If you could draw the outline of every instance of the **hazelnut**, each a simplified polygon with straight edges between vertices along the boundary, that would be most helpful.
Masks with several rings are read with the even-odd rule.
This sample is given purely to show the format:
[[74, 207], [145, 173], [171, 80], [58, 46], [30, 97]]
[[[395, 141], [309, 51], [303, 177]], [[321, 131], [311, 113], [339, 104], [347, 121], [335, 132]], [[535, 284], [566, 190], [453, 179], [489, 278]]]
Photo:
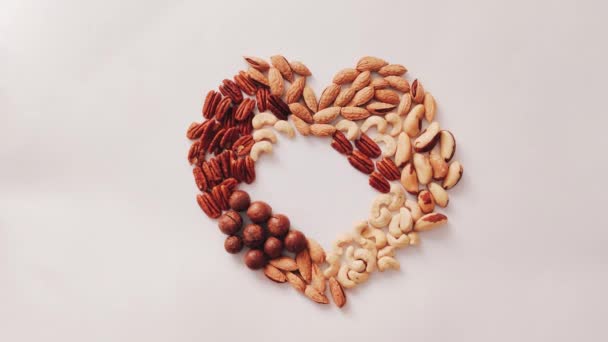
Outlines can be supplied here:
[[243, 241], [246, 246], [251, 247], [259, 247], [263, 244], [265, 237], [264, 229], [260, 226], [256, 224], [248, 224], [243, 230]]
[[243, 223], [240, 215], [234, 210], [230, 210], [223, 214], [218, 220], [218, 227], [224, 234], [229, 235], [233, 235], [237, 233], [241, 228]]
[[267, 260], [264, 254], [261, 250], [251, 249], [245, 253], [244, 260], [245, 264], [251, 269], [256, 270], [254, 269], [259, 269], [265, 266]]
[[250, 197], [247, 192], [240, 190], [235, 190], [230, 196], [228, 201], [229, 203], [230, 208], [236, 211], [244, 211], [249, 207], [250, 203]]
[[277, 258], [281, 255], [283, 248], [283, 243], [278, 238], [274, 237], [270, 237], [265, 241], [263, 249], [266, 255], [271, 259]]
[[260, 201], [252, 202], [247, 210], [247, 215], [251, 220], [252, 222], [257, 223], [263, 223], [267, 221], [270, 217], [272, 213], [272, 209], [267, 203]]
[[240, 237], [236, 236], [228, 236], [225, 241], [224, 244], [225, 250], [229, 253], [234, 254], [238, 253], [242, 250], [243, 244], [243, 243]]
[[295, 230], [290, 230], [286, 236], [284, 240], [284, 244], [286, 249], [290, 252], [297, 253], [305, 249], [307, 245], [307, 241], [303, 233], [299, 231]]
[[282, 214], [275, 214], [270, 217], [267, 223], [268, 231], [270, 235], [281, 238], [289, 231], [290, 225], [290, 221], [288, 217]]

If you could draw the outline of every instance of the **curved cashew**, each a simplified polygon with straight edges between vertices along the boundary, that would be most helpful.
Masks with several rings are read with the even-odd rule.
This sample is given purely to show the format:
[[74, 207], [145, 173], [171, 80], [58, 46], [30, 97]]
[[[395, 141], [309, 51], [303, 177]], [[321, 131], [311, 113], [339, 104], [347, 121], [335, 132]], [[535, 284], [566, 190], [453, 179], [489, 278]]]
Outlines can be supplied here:
[[259, 129], [265, 126], [270, 125], [274, 125], [277, 121], [278, 120], [275, 115], [269, 112], [263, 112], [255, 115], [252, 121], [252, 125], [254, 129]]
[[404, 233], [406, 233], [410, 232], [413, 228], [413, 221], [412, 216], [410, 212], [407, 208], [400, 208], [400, 217], [399, 226], [400, 230]]
[[362, 237], [365, 233], [367, 228], [369, 227], [367, 221], [358, 221], [360, 222], [356, 222], [354, 226], [354, 231], [355, 237]]
[[274, 132], [271, 130], [267, 128], [263, 128], [253, 132], [253, 138], [256, 142], [264, 140], [270, 141], [271, 143], [275, 143], [277, 142], [277, 138]]
[[402, 132], [402, 122], [400, 116], [394, 112], [389, 113], [384, 116], [385, 119], [392, 127], [389, 133], [388, 134], [394, 137], [398, 135]]
[[400, 236], [397, 238], [392, 235], [393, 234], [388, 234], [387, 238], [389, 246], [391, 246], [399, 248], [408, 246], [410, 244], [410, 240], [408, 236], [409, 235], [404, 234]]
[[360, 260], [352, 260], [348, 265], [350, 269], [360, 273], [365, 271], [366, 267], [366, 265], [364, 261]]
[[291, 138], [295, 137], [295, 132], [292, 126], [285, 120], [279, 120], [274, 124], [274, 128], [279, 132], [283, 133], [284, 134], [289, 138]]
[[418, 233], [416, 232], [411, 232], [407, 234], [409, 238], [410, 242], [410, 245], [418, 245], [420, 242], [420, 238]]
[[333, 253], [338, 255], [342, 255], [344, 247], [353, 241], [354, 236], [350, 233], [342, 233], [344, 234], [340, 234], [334, 242], [332, 246], [333, 246]]
[[392, 211], [398, 210], [404, 203], [405, 201], [405, 194], [401, 185], [393, 183], [391, 183], [390, 191], [389, 194], [392, 195], [392, 200], [390, 204], [388, 205], [388, 209]]
[[336, 129], [341, 131], [345, 134], [346, 138], [350, 140], [354, 140], [358, 138], [360, 133], [360, 131], [359, 126], [353, 121], [344, 119], [340, 121], [335, 125]]
[[369, 273], [363, 272], [358, 272], [353, 270], [349, 270], [347, 274], [348, 278], [355, 282], [355, 283], [359, 284], [363, 283], [369, 279]]
[[323, 273], [326, 278], [334, 277], [338, 273], [340, 265], [340, 256], [335, 254], [330, 254], [326, 256], [326, 261], [329, 265], [329, 267], [325, 269]]
[[378, 270], [382, 272], [389, 269], [393, 269], [397, 270], [400, 269], [400, 263], [394, 257], [388, 256], [384, 256], [384, 257], [378, 259]]
[[360, 128], [362, 132], [367, 132], [372, 126], [376, 126], [378, 133], [385, 133], [385, 132], [387, 128], [387, 121], [383, 118], [379, 116], [370, 116], [370, 117], [366, 119]]
[[395, 154], [397, 145], [396, 144], [395, 139], [389, 135], [385, 134], [379, 134], [372, 139], [376, 142], [380, 142], [384, 143], [385, 147], [382, 151], [382, 156], [385, 157], [391, 157]]
[[390, 210], [385, 207], [383, 207], [379, 209], [379, 215], [374, 217], [374, 216], [370, 217], [369, 222], [373, 227], [380, 228], [386, 227], [388, 223], [389, 223], [392, 216]]
[[257, 161], [262, 153], [271, 153], [273, 149], [272, 147], [272, 143], [268, 141], [259, 141], [255, 143], [254, 143], [251, 149], [250, 153], [250, 157], [255, 161]]
[[373, 239], [375, 243], [375, 247], [378, 249], [383, 248], [387, 243], [386, 236], [382, 230], [373, 228], [374, 229], [369, 229], [365, 231], [363, 236], [367, 239]]
[[394, 247], [390, 245], [388, 246], [387, 246], [378, 251], [377, 256], [377, 258], [381, 258], [385, 256], [394, 256], [395, 254], [395, 247]]
[[423, 214], [421, 209], [417, 201], [414, 201], [409, 199], [405, 201], [404, 207], [408, 209], [409, 209], [413, 221], [417, 221]]
[[[366, 264], [367, 265], [366, 270], [367, 272], [371, 272], [375, 269], [376, 265], [376, 254], [366, 248], [359, 248], [354, 251], [354, 258], [356, 259], [363, 260]], [[374, 245], [374, 249], [375, 251], [375, 247]]]
[[396, 213], [392, 218], [389, 224], [389, 235], [395, 238], [397, 238], [404, 234], [403, 233], [399, 227], [400, 221], [400, 213]]
[[337, 274], [336, 279], [344, 288], [353, 288], [357, 285], [355, 282], [348, 278], [348, 271], [349, 269], [347, 265], [342, 265], [339, 270]]

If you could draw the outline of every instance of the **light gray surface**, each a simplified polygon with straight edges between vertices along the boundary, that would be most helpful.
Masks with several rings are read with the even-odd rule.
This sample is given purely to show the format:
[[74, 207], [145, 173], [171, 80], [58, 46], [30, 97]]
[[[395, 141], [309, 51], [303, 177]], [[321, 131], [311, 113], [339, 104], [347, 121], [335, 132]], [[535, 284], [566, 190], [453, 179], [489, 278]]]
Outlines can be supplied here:
[[[598, 1], [413, 1], [301, 2], [92, 1], [4, 1], [0, 19], [0, 341], [317, 341], [321, 340], [502, 341], [606, 341], [608, 238], [606, 227], [606, 100], [606, 6]], [[311, 83], [319, 91], [338, 69], [353, 65], [360, 56], [370, 53], [407, 66], [438, 99], [440, 123], [454, 132], [458, 142], [457, 156], [465, 165], [465, 178], [451, 194], [449, 227], [424, 235], [422, 247], [400, 253], [402, 272], [377, 276], [350, 294], [346, 311], [315, 306], [286, 286], [276, 286], [223, 252], [223, 237], [212, 222], [204, 217], [193, 199], [196, 192], [185, 157], [188, 145], [183, 133], [190, 121], [200, 119], [201, 95], [244, 66], [241, 54], [268, 56], [277, 52], [306, 63], [317, 77]], [[372, 194], [365, 177], [357, 173], [324, 142], [298, 138], [292, 142], [281, 140], [273, 157], [262, 156], [252, 193], [290, 216], [296, 225], [328, 246], [336, 233], [349, 229], [353, 220], [366, 218]]]

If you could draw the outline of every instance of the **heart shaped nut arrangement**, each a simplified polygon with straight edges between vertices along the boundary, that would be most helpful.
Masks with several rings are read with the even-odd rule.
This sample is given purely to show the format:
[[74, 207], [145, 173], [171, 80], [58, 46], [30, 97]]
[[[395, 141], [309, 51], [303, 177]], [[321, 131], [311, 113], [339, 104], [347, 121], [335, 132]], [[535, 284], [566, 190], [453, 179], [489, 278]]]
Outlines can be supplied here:
[[[186, 136], [193, 141], [188, 154], [196, 184], [200, 191], [196, 201], [207, 216], [217, 220], [220, 231], [226, 235], [225, 250], [236, 255], [245, 247], [244, 262], [251, 270], [261, 269], [268, 278], [277, 283], [288, 283], [313, 301], [322, 304], [329, 304], [328, 291], [337, 307], [345, 306], [347, 290], [367, 281], [373, 273], [400, 269], [400, 263], [396, 257], [396, 250], [420, 244], [420, 233], [447, 223], [447, 216], [434, 210], [448, 206], [449, 199], [447, 191], [458, 183], [463, 173], [463, 165], [453, 159], [457, 145], [452, 133], [442, 129], [436, 120], [436, 101], [417, 78], [411, 82], [406, 77], [407, 69], [402, 65], [389, 63], [380, 58], [367, 56], [360, 59], [354, 68], [341, 69], [318, 97], [305, 81], [312, 73], [302, 62], [288, 61], [284, 56], [274, 55], [269, 61], [256, 57], [245, 57], [249, 69], [221, 82], [218, 90], [207, 93], [202, 110], [204, 121], [191, 123]], [[257, 200], [253, 202], [247, 192], [236, 189], [241, 182], [251, 184], [256, 178], [255, 164], [265, 153], [271, 153], [280, 136], [294, 139], [296, 130], [302, 136], [326, 137], [333, 148], [357, 170], [369, 176], [369, 185], [380, 192], [372, 202], [368, 218], [356, 223], [350, 231], [339, 235], [327, 253], [319, 243], [293, 227], [287, 215], [274, 212], [269, 204]]]

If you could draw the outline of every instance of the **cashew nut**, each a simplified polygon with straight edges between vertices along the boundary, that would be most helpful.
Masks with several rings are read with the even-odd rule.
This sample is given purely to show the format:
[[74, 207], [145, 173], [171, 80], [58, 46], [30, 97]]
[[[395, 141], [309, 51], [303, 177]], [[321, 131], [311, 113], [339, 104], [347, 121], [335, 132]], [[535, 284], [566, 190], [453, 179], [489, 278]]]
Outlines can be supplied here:
[[340, 265], [340, 256], [335, 254], [330, 254], [326, 256], [326, 261], [329, 265], [329, 267], [325, 269], [323, 273], [326, 278], [334, 277], [338, 273]]
[[392, 127], [389, 133], [388, 134], [394, 137], [398, 135], [402, 132], [402, 123], [401, 118], [397, 113], [393, 112], [390, 113], [384, 116], [385, 119]]
[[396, 213], [392, 218], [389, 224], [389, 235], [394, 237], [396, 238], [400, 237], [403, 233], [399, 227], [400, 219], [400, 213]]
[[358, 272], [354, 270], [349, 270], [347, 274], [348, 278], [355, 282], [355, 283], [359, 284], [363, 283], [369, 279], [369, 273], [363, 272]]
[[394, 256], [395, 254], [395, 247], [390, 245], [388, 246], [387, 246], [378, 251], [377, 256], [377, 258], [381, 258], [385, 256]]
[[272, 143], [268, 141], [259, 141], [255, 143], [254, 143], [251, 149], [250, 153], [250, 157], [255, 161], [257, 161], [262, 153], [271, 153], [273, 149], [272, 147]]
[[344, 288], [354, 288], [357, 284], [348, 277], [348, 273], [349, 269], [347, 265], [342, 265], [339, 270], [337, 274], [336, 279]]
[[278, 120], [275, 115], [269, 112], [263, 112], [255, 115], [252, 121], [252, 125], [254, 129], [259, 129], [265, 126], [270, 125], [270, 126], [274, 125], [277, 121]]
[[340, 235], [339, 235], [333, 244], [333, 249], [336, 254], [341, 255], [344, 247], [353, 241], [353, 235], [350, 233], [344, 233]]
[[375, 243], [375, 247], [378, 249], [383, 248], [387, 243], [386, 236], [382, 230], [373, 228], [372, 229], [368, 229], [364, 231], [363, 237], [367, 239], [373, 239]]
[[366, 268], [366, 265], [364, 261], [360, 260], [353, 260], [348, 264], [350, 269], [360, 273], [360, 272], [364, 272]]
[[402, 207], [401, 209], [400, 207], [400, 217], [399, 226], [400, 230], [404, 233], [406, 233], [410, 232], [413, 228], [413, 221], [412, 216], [410, 212], [407, 208]]
[[388, 209], [392, 211], [398, 210], [404, 203], [405, 201], [405, 194], [401, 185], [393, 183], [391, 183], [390, 191], [389, 194], [392, 195], [392, 200], [390, 204], [388, 205]]
[[409, 238], [410, 242], [410, 245], [418, 245], [420, 242], [420, 238], [418, 233], [416, 232], [411, 232], [407, 234]]
[[385, 133], [385, 132], [387, 128], [387, 121], [383, 118], [379, 116], [370, 116], [370, 117], [366, 119], [360, 128], [362, 132], [367, 132], [372, 126], [376, 126], [378, 133]]
[[354, 226], [354, 231], [355, 237], [359, 237], [363, 236], [363, 235], [368, 227], [369, 227], [367, 221], [358, 221], [360, 222], [356, 222]]
[[274, 132], [271, 130], [267, 128], [263, 128], [253, 132], [253, 138], [256, 142], [264, 140], [270, 141], [271, 143], [275, 143], [277, 142], [277, 138]]
[[353, 121], [344, 119], [340, 121], [335, 125], [336, 129], [341, 131], [345, 134], [346, 138], [350, 140], [354, 140], [358, 138], [360, 133], [360, 131], [359, 126]]
[[292, 138], [295, 137], [295, 132], [292, 126], [285, 120], [279, 120], [274, 124], [274, 128], [279, 132], [285, 134], [288, 138]]
[[389, 256], [385, 256], [383, 257], [378, 259], [378, 263], [377, 261], [379, 271], [383, 272], [384, 271], [389, 269], [393, 269], [397, 270], [400, 269], [400, 263], [393, 257]]
[[389, 135], [385, 134], [379, 134], [372, 139], [376, 142], [380, 142], [384, 143], [385, 147], [382, 151], [382, 156], [385, 157], [391, 157], [395, 154], [397, 145], [394, 139], [394, 138]]
[[423, 214], [421, 209], [417, 201], [414, 201], [409, 199], [405, 201], [404, 207], [408, 209], [409, 209], [413, 221], [417, 221]]
[[[371, 253], [373, 252], [368, 249], [364, 248], [359, 248], [354, 251], [354, 258], [356, 259], [363, 260], [367, 265], [366, 270], [367, 272], [371, 272], [375, 269], [376, 265], [376, 257], [375, 253]], [[374, 245], [374, 249], [375, 251], [375, 247]]]
[[385, 207], [391, 204], [392, 200], [392, 196], [388, 194], [381, 194], [376, 197], [372, 204], [369, 222], [369, 224], [377, 228], [382, 228], [386, 226], [390, 222], [391, 214], [389, 210]]
[[399, 248], [408, 246], [410, 244], [410, 240], [408, 236], [409, 235], [404, 234], [400, 236], [397, 238], [392, 235], [393, 234], [388, 234], [387, 238], [389, 246], [391, 246]]

